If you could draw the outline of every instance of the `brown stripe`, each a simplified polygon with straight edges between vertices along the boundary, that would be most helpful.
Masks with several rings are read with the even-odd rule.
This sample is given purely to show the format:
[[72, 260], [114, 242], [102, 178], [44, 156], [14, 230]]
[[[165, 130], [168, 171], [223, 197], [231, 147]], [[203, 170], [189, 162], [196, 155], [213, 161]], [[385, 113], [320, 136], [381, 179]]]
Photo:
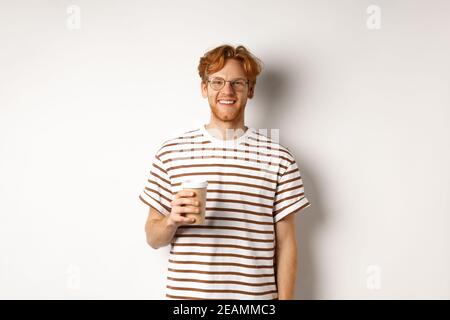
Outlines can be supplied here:
[[291, 164], [294, 162], [288, 158], [278, 155], [271, 154], [260, 152], [245, 150], [225, 148], [216, 148], [218, 147], [211, 148], [207, 148], [203, 147], [201, 148], [188, 148], [176, 150], [170, 150], [163, 152], [159, 154], [160, 157], [164, 156], [167, 154], [172, 154], [177, 153], [182, 154], [186, 152], [190, 152], [190, 153], [202, 151], [204, 152], [209, 151], [223, 151], [228, 153], [232, 152], [239, 153], [252, 154], [260, 156], [263, 156], [276, 159], [283, 159], [287, 161]]
[[299, 172], [299, 170], [300, 169], [297, 168], [293, 169], [289, 171], [283, 173], [283, 176], [291, 174], [297, 172]]
[[289, 183], [295, 181], [301, 181], [301, 177], [299, 176], [294, 178], [293, 178], [282, 182], [278, 184], [278, 187], [287, 183]]
[[[270, 209], [274, 206], [271, 205], [263, 204], [252, 202], [241, 200], [228, 199], [218, 198], [207, 198], [206, 200], [207, 202], [226, 203], [234, 203], [246, 205], [251, 205], [265, 208]], [[179, 191], [174, 194], [178, 194], [181, 190], [179, 190]], [[151, 190], [152, 189], [146, 188], [147, 190]], [[270, 198], [273, 202], [273, 198], [274, 197]], [[208, 190], [208, 194], [210, 191], [211, 190]], [[169, 199], [168, 202], [171, 202]], [[239, 209], [234, 209], [237, 210]]]
[[303, 198], [297, 200], [292, 203], [281, 208], [275, 211], [273, 211], [274, 217], [279, 213], [292, 206], [293, 205], [294, 205], [303, 199], [305, 197], [301, 197]]
[[[249, 137], [249, 140], [251, 140], [259, 142], [270, 143], [274, 144], [273, 140], [271, 139], [266, 136], [259, 133], [257, 133], [258, 137], [254, 138], [256, 137]], [[265, 139], [260, 139], [263, 138]]]
[[265, 161], [258, 158], [258, 159], [245, 158], [234, 156], [225, 156], [215, 155], [207, 156], [203, 155], [199, 156], [195, 156], [191, 155], [193, 156], [183, 157], [179, 157], [168, 159], [161, 162], [165, 164], [168, 162], [183, 160], [202, 159], [215, 159], [213, 158], [221, 159], [225, 159], [240, 160], [254, 163], [263, 164], [270, 165], [268, 166], [278, 165], [284, 169], [286, 169], [289, 167], [277, 162], [272, 162], [273, 157], [272, 159], [271, 157], [270, 161]]
[[230, 217], [205, 217], [205, 219], [210, 220], [214, 220], [223, 221], [221, 220], [228, 221], [234, 221], [245, 222], [254, 224], [267, 225], [272, 225], [275, 223], [271, 222], [267, 222], [257, 221], [245, 219]]
[[153, 184], [157, 186], [156, 187], [161, 189], [167, 192], [168, 193], [173, 194], [171, 190], [167, 189], [161, 185], [159, 184], [155, 181], [151, 180], [147, 180], [148, 182]]
[[[255, 145], [247, 143], [243, 143], [243, 145], [250, 147], [261, 148], [267, 149], [271, 151], [276, 151], [283, 152], [291, 156], [291, 154], [287, 151], [283, 149], [275, 147], [263, 145]], [[253, 140], [255, 139], [250, 139]], [[269, 143], [271, 143], [270, 141]]]
[[249, 277], [254, 278], [268, 277], [272, 277], [275, 275], [274, 272], [270, 273], [265, 273], [251, 274], [239, 272], [221, 271], [204, 271], [198, 270], [180, 269], [176, 269], [168, 268], [168, 271], [179, 273], [196, 273], [200, 274], [217, 275], [233, 275]]
[[269, 182], [275, 184], [277, 183], [277, 180], [270, 179], [268, 178], [250, 175], [237, 173], [229, 173], [217, 171], [215, 172], [198, 172], [182, 173], [175, 175], [172, 176], [172, 180], [173, 179], [181, 177], [195, 176], [200, 175], [215, 175], [222, 176], [239, 177], [248, 178], [257, 180], [261, 180]]
[[[202, 298], [186, 296], [181, 296], [166, 294], [166, 297], [169, 298], [174, 299], [191, 300], [223, 300], [225, 299], [215, 298]], [[227, 299], [225, 300], [241, 300], [239, 299], [225, 298]], [[278, 297], [275, 298], [269, 299], [266, 300], [278, 300]]]
[[[306, 197], [303, 197], [297, 201], [295, 201], [295, 202], [280, 209], [276, 211], [274, 211], [274, 217], [275, 219], [276, 215], [288, 208], [297, 203]], [[297, 211], [307, 206], [308, 204], [309, 206], [309, 202], [306, 203], [299, 208], [298, 207]]]
[[[215, 198], [207, 198], [207, 201], [224, 202], [234, 203], [250, 205], [261, 207], [264, 207], [269, 209], [272, 208], [272, 207], [273, 206], [269, 205], [258, 203], [248, 201], [238, 200], [229, 199]], [[209, 190], [208, 191], [209, 193]]]
[[164, 141], [161, 147], [157, 152], [158, 155], [160, 151], [165, 149], [165, 148], [168, 144], [176, 142], [178, 140], [184, 140], [198, 138], [204, 137], [203, 136], [199, 129], [195, 129], [187, 132], [185, 132], [177, 137], [170, 139]]
[[210, 247], [230, 248], [234, 248], [241, 249], [252, 251], [271, 251], [275, 250], [275, 247], [269, 248], [265, 248], [249, 247], [237, 245], [227, 244], [218, 244], [198, 243], [172, 243], [170, 244], [174, 247], [181, 246], [189, 246]]
[[276, 197], [281, 194], [286, 192], [301, 188], [303, 187], [303, 184], [295, 186], [279, 191], [276, 192], [275, 197]]
[[146, 201], [141, 195], [139, 195], [139, 199], [145, 203], [146, 205], [151, 206], [151, 204]]
[[171, 185], [171, 182], [170, 181], [165, 179], [161, 177], [157, 174], [155, 172], [151, 171], [150, 174], [164, 182], [169, 185]]
[[167, 285], [166, 287], [173, 290], [190, 291], [202, 292], [209, 293], [235, 293], [253, 296], [264, 295], [266, 294], [277, 293], [277, 290], [266, 291], [260, 292], [250, 292], [238, 290], [207, 290], [203, 289], [191, 288], [175, 287]]
[[161, 171], [165, 174], [167, 174], [167, 171], [162, 168], [156, 164], [154, 163], [152, 164], [153, 166], [154, 167]]
[[[163, 146], [158, 150], [158, 154], [162, 149], [162, 151], [167, 147], [172, 146], [174, 142], [175, 144], [179, 142], [183, 143], [186, 140], [199, 138], [203, 137], [201, 133], [197, 134], [195, 134], [195, 132], [199, 130], [192, 130], [194, 131], [186, 132], [185, 135], [177, 137], [172, 139], [166, 140], [163, 144]], [[186, 135], [189, 133], [194, 133], [192, 134], [190, 135]], [[186, 142], [191, 142], [189, 141], [188, 141]]]
[[[144, 193], [158, 203], [159, 203], [166, 208], [170, 208], [169, 207], [162, 204], [161, 201], [155, 199], [152, 195], [147, 192], [147, 190], [143, 190]], [[163, 195], [155, 191], [151, 190], [152, 192], [156, 194], [162, 198], [167, 199], [167, 198], [163, 196]], [[171, 202], [169, 199], [169, 203]], [[169, 210], [170, 212], [170, 209]]]
[[[172, 201], [170, 200], [166, 197], [160, 193], [154, 190], [147, 187], [145, 187], [145, 190], [149, 191], [154, 193], [160, 197], [164, 199], [168, 202], [170, 203]], [[149, 196], [151, 196], [145, 191], [143, 191]]]
[[165, 205], [155, 199], [144, 190], [144, 193], [149, 197], [152, 199], [161, 206], [169, 212], [171, 212], [171, 209]]
[[257, 260], [272, 260], [275, 258], [275, 254], [271, 257], [265, 257], [249, 256], [237, 254], [219, 253], [213, 253], [193, 252], [180, 252], [170, 251], [170, 254], [177, 255], [193, 255], [204, 256], [225, 257], [234, 257], [246, 259]]
[[[194, 300], [223, 300], [223, 299], [205, 298], [192, 297], [186, 296], [179, 296], [166, 294], [166, 297], [174, 299], [178, 299], [187, 300], [187, 299]], [[238, 299], [228, 299], [227, 297], [227, 300], [240, 300]]]
[[[252, 187], [258, 189], [263, 189], [271, 192], [275, 192], [275, 189], [273, 188], [266, 187], [261, 185], [249, 184], [250, 183], [232, 182], [216, 180], [207, 180], [208, 184], [208, 187], [210, 184], [227, 185], [239, 185], [248, 187]], [[182, 183], [180, 182], [178, 183], [176, 183], [172, 184], [172, 187], [180, 186]]]
[[251, 192], [236, 191], [228, 190], [212, 189], [208, 189], [208, 194], [213, 193], [223, 193], [232, 194], [243, 195], [251, 197], [262, 198], [269, 200], [273, 200], [273, 198], [271, 197], [260, 194], [250, 193]]
[[[191, 130], [184, 133], [183, 132], [183, 136], [185, 134], [193, 133], [194, 132], [198, 132], [201, 130], [197, 128], [192, 130]], [[200, 133], [201, 136], [204, 134]]]
[[[179, 142], [169, 143], [163, 146], [166, 147], [175, 146], [179, 145], [192, 144], [210, 144], [210, 142], [208, 141], [201, 141], [203, 142], [195, 141], [189, 141], [185, 142]], [[190, 137], [188, 138], [192, 138], [194, 137]]]
[[[266, 139], [269, 140], [269, 138], [265, 135], [259, 132], [259, 130], [256, 130], [254, 131], [257, 136], [258, 134], [258, 136]], [[265, 130], [262, 131], [265, 132]]]
[[199, 265], [218, 266], [234, 266], [247, 268], [256, 269], [271, 269], [275, 266], [271, 265], [250, 265], [237, 263], [227, 262], [212, 262], [192, 261], [180, 261], [169, 259], [168, 261], [175, 264], [195, 264]]
[[273, 216], [269, 213], [263, 213], [246, 210], [240, 209], [226, 208], [210, 207], [206, 207], [206, 210], [215, 211], [221, 211], [232, 212], [245, 213], [258, 216], [268, 217], [272, 217]]
[[234, 230], [248, 232], [264, 234], [274, 234], [273, 230], [271, 231], [267, 230], [258, 230], [246, 228], [237, 227], [229, 226], [213, 225], [215, 226], [207, 225], [182, 225], [180, 226], [179, 226], [177, 231], [180, 230], [186, 230], [186, 232], [193, 231], [195, 231], [190, 229], [205, 229], [209, 230], [213, 229], [220, 230]]
[[192, 237], [205, 238], [232, 239], [243, 240], [252, 242], [256, 242], [273, 243], [275, 239], [258, 239], [243, 237], [238, 236], [220, 235], [215, 235], [189, 234], [177, 234], [176, 237]]
[[304, 195], [303, 191], [302, 193], [296, 194], [293, 195], [279, 200], [275, 202], [274, 201], [274, 206], [278, 205], [278, 204], [291, 199]]
[[167, 279], [172, 281], [189, 282], [209, 283], [214, 284], [235, 284], [240, 285], [255, 286], [261, 286], [276, 285], [276, 283], [274, 282], [253, 283], [239, 281], [223, 280], [199, 280], [195, 279], [177, 278], [169, 277], [168, 275]]
[[294, 158], [293, 154], [290, 152], [289, 148], [288, 148], [280, 143], [279, 141], [275, 142], [271, 139], [263, 135], [259, 134], [257, 134], [261, 137], [263, 137], [267, 139], [268, 140], [260, 140], [259, 137], [255, 139], [256, 138], [250, 137], [249, 138], [249, 139], [254, 141], [261, 142], [269, 142], [273, 144], [276, 144], [285, 149], [289, 154], [292, 158]]
[[199, 167], [197, 168], [210, 167], [216, 167], [218, 166], [223, 167], [238, 168], [248, 170], [257, 171], [258, 173], [263, 172], [271, 174], [278, 177], [278, 173], [273, 171], [268, 170], [263, 168], [246, 166], [220, 163], [221, 164], [200, 164], [182, 165], [170, 167], [166, 170], [168, 171], [180, 169], [185, 168], [192, 168]]

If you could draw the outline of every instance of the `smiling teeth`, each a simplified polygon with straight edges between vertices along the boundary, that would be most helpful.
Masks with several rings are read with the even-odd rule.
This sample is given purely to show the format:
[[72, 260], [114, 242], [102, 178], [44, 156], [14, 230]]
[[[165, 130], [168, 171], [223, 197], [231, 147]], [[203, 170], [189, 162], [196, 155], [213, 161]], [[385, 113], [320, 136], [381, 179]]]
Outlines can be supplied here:
[[224, 104], [233, 104], [234, 102], [235, 101], [231, 101], [219, 100], [219, 103]]

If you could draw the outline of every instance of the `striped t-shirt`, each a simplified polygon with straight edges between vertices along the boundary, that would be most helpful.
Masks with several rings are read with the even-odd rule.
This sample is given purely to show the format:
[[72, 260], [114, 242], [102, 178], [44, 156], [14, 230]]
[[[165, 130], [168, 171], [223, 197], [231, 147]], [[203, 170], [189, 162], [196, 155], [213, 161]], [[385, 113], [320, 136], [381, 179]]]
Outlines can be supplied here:
[[299, 169], [291, 151], [266, 135], [250, 127], [239, 138], [232, 140], [223, 140], [213, 137], [202, 124], [199, 128], [184, 133], [172, 139], [165, 141], [155, 154], [146, 185], [139, 197], [145, 204], [153, 207], [163, 215], [168, 215], [171, 211], [171, 203], [174, 194], [181, 190], [181, 185], [184, 180], [207, 180], [207, 190], [205, 225], [183, 225], [178, 228], [171, 243], [168, 268], [166, 299], [243, 299], [262, 300], [278, 298], [276, 280], [276, 243], [275, 224], [287, 215], [309, 206]]

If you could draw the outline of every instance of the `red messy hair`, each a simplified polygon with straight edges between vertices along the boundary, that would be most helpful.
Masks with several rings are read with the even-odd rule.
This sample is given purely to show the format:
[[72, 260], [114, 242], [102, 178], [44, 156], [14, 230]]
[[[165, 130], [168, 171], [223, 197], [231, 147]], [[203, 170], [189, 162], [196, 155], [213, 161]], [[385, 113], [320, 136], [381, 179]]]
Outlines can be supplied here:
[[222, 69], [228, 59], [234, 59], [239, 61], [243, 67], [246, 75], [250, 81], [254, 84], [256, 83], [256, 77], [262, 72], [262, 62], [247, 50], [244, 46], [240, 45], [234, 48], [233, 46], [227, 45], [222, 45], [211, 50], [205, 53], [203, 57], [201, 57], [198, 67], [199, 75], [204, 83], [209, 75]]

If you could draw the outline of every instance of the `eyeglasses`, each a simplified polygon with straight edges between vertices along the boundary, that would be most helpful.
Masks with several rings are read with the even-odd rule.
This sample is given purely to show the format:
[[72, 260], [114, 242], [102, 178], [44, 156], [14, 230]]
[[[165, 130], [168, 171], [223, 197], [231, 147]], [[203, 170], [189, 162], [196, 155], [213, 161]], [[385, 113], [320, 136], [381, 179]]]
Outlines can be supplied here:
[[226, 82], [230, 82], [230, 83], [232, 87], [235, 91], [243, 91], [249, 83], [249, 81], [245, 79], [236, 79], [228, 81], [225, 81], [225, 79], [219, 77], [215, 77], [206, 81], [209, 82], [210, 86], [213, 90], [220, 90], [224, 87]]

